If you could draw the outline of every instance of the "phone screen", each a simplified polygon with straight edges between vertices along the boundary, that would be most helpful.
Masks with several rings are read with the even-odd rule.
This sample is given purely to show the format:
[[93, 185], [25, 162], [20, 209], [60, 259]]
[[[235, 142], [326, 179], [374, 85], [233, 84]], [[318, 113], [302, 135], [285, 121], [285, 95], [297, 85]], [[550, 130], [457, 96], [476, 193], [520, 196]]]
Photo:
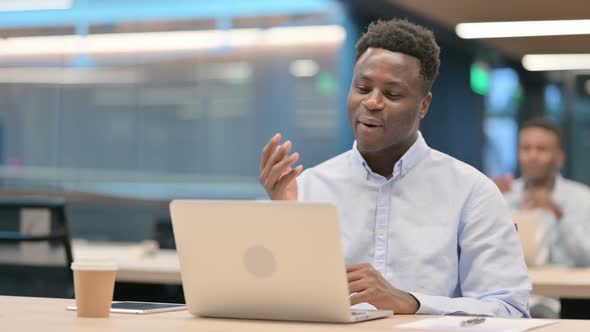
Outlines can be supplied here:
[[112, 304], [112, 309], [117, 309], [140, 310], [154, 310], [158, 309], [175, 308], [184, 307], [187, 305], [183, 304], [161, 303], [141, 302], [137, 302], [127, 301], [125, 302], [117, 302]]
[[[123, 313], [144, 314], [157, 313], [161, 312], [176, 311], [187, 309], [185, 304], [167, 303], [141, 302], [125, 301], [122, 302], [116, 302], [112, 303], [111, 310], [109, 310], [113, 313]], [[68, 306], [65, 310], [75, 311], [77, 310], [77, 306]]]

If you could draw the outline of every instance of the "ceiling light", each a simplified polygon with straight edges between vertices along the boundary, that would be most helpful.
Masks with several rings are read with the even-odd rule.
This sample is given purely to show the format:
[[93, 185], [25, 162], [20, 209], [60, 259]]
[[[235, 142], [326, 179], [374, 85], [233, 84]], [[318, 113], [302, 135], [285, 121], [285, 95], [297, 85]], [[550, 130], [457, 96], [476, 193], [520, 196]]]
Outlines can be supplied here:
[[263, 38], [265, 44], [275, 46], [283, 45], [287, 46], [293, 44], [313, 44], [336, 43], [340, 43], [345, 40], [346, 33], [343, 27], [335, 25], [330, 25], [328, 26], [312, 26], [290, 27], [283, 27], [271, 28], [265, 31]]
[[141, 79], [136, 72], [129, 70], [111, 70], [91, 71], [72, 69], [67, 69], [59, 67], [51, 68], [34, 68], [26, 67], [24, 68], [0, 68], [0, 83], [35, 84], [60, 84], [64, 85], [95, 84], [132, 84], [136, 83]]
[[530, 71], [546, 71], [569, 70], [581, 70], [590, 69], [590, 54], [531, 54], [523, 56], [522, 60], [522, 64], [524, 68]]
[[66, 9], [71, 8], [72, 4], [72, 0], [2, 0], [0, 3], [0, 12], [7, 11], [19, 11], [42, 10], [53, 10]]
[[20, 37], [0, 39], [0, 57], [38, 56], [57, 55], [143, 53], [188, 51], [217, 49], [223, 47], [248, 47], [271, 46], [308, 45], [336, 45], [342, 43], [345, 37], [345, 30], [340, 26], [305, 26], [301, 27], [272, 28], [266, 30], [256, 29], [209, 30], [201, 31], [184, 31], [137, 33], [91, 34], [87, 36], [70, 35], [62, 36], [50, 36]]
[[537, 36], [575, 35], [586, 34], [590, 34], [590, 20], [549, 20], [545, 21], [523, 21], [501, 22], [462, 23], [459, 23], [455, 29], [458, 36], [465, 39], [490, 38], [522, 37]]
[[292, 62], [289, 66], [289, 71], [293, 76], [298, 77], [313, 77], [318, 73], [320, 68], [318, 63], [316, 61], [308, 59], [299, 59], [301, 60], [296, 60]]

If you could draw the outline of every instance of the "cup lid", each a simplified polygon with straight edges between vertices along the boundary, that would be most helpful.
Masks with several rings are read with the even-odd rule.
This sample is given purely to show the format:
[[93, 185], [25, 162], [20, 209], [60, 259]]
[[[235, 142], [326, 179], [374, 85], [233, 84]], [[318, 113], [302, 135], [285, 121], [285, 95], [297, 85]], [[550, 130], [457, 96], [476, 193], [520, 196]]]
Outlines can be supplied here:
[[84, 270], [105, 271], [117, 271], [117, 266], [114, 261], [104, 260], [79, 260], [75, 261], [71, 264], [71, 270]]

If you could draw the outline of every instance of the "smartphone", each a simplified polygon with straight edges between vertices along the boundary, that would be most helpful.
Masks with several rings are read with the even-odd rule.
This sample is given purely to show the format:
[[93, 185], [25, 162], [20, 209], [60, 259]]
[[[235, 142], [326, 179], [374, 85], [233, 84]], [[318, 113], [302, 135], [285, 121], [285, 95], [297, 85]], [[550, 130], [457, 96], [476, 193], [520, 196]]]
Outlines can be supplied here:
[[[146, 314], [157, 313], [173, 311], [186, 310], [186, 304], [165, 303], [147, 302], [121, 301], [123, 302], [113, 302], [110, 311], [112, 313]], [[72, 311], [76, 311], [78, 307], [74, 306], [69, 306], [65, 309]]]

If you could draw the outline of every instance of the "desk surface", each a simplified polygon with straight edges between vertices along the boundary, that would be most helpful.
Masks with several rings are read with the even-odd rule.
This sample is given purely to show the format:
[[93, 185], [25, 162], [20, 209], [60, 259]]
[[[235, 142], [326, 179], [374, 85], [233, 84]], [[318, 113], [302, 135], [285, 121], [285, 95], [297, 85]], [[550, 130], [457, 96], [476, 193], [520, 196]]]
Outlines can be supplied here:
[[[117, 274], [117, 280], [122, 281], [151, 283], [158, 283], [181, 284], [178, 257], [174, 250], [146, 250], [146, 246], [134, 245], [116, 245], [79, 244], [74, 246], [74, 256], [79, 257], [108, 257], [116, 261], [119, 265], [119, 270]], [[558, 267], [538, 267], [529, 269], [534, 294], [554, 297], [590, 299], [590, 269], [577, 269]]]
[[533, 294], [555, 297], [566, 298], [590, 299], [590, 268], [568, 268], [562, 267], [548, 266], [544, 267], [529, 268], [529, 273], [533, 286]]
[[165, 249], [160, 249], [148, 242], [141, 244], [134, 244], [90, 243], [75, 241], [73, 247], [73, 252], [75, 259], [86, 258], [95, 258], [110, 259], [117, 263], [118, 267], [117, 276], [117, 281], [148, 283], [181, 284], [180, 266], [177, 254], [175, 250]]
[[[76, 313], [64, 310], [66, 306], [74, 304], [74, 300], [40, 298], [10, 297], [0, 296], [0, 318], [3, 330], [10, 331], [53, 331], [66, 332], [75, 331], [79, 332], [105, 330], [114, 332], [143, 331], [174, 331], [178, 332], [189, 331], [239, 331], [243, 332], [254, 331], [260, 332], [301, 331], [311, 332], [318, 331], [338, 331], [342, 330], [361, 331], [369, 330], [394, 332], [399, 331], [426, 331], [420, 330], [404, 330], [396, 328], [397, 325], [422, 319], [428, 316], [399, 315], [389, 318], [353, 324], [326, 324], [291, 322], [254, 321], [227, 319], [194, 318], [186, 311], [174, 312], [148, 315], [112, 314], [109, 319], [77, 318]], [[574, 320], [560, 320], [559, 322], [535, 330], [535, 332], [552, 332], [563, 331], [578, 332], [590, 330], [590, 321]]]
[[[119, 265], [119, 270], [117, 274], [117, 280], [135, 282], [181, 284], [180, 270], [177, 253], [173, 250], [150, 250], [149, 246], [143, 245], [86, 244], [82, 242], [74, 245], [74, 257], [107, 257], [116, 261]], [[581, 298], [590, 299], [590, 269], [577, 269], [558, 267], [538, 267], [528, 269], [533, 285], [533, 293], [539, 295], [567, 298]]]
[[[95, 258], [110, 259], [118, 263], [117, 281], [148, 283], [181, 284], [180, 269], [177, 253], [173, 250], [158, 249], [151, 243], [136, 244], [114, 243], [91, 243], [83, 241], [73, 241], [73, 251], [75, 259], [84, 258]], [[590, 269], [575, 269], [559, 267], [538, 267], [528, 269], [533, 285], [533, 293], [539, 295], [568, 298], [590, 299]], [[0, 261], [16, 261], [15, 254], [4, 250], [0, 254]], [[48, 257], [34, 256], [41, 262], [48, 262]]]

